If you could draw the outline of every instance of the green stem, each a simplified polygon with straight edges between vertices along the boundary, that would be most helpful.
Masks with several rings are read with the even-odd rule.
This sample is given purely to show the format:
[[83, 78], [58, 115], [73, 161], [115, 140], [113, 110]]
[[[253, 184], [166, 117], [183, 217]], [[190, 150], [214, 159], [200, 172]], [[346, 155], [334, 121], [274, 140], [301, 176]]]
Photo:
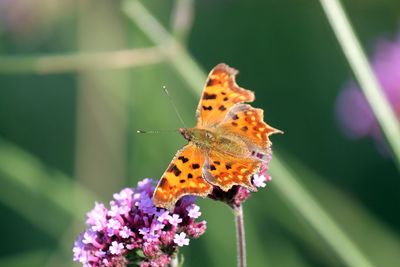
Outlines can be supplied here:
[[172, 34], [180, 43], [185, 44], [187, 41], [190, 30], [193, 23], [194, 15], [194, 0], [174, 0], [174, 6], [172, 11], [171, 20], [171, 24]]
[[339, 0], [320, 0], [322, 6], [325, 12], [329, 22], [356, 77], [382, 129], [392, 149], [397, 166], [400, 170], [400, 124], [393, 111], [390, 104], [385, 96], [382, 88], [378, 82], [374, 74], [366, 56], [360, 44], [341, 4]]
[[234, 209], [235, 220], [236, 232], [237, 252], [237, 266], [240, 267], [245, 267], [247, 266], [246, 261], [246, 251], [245, 230], [244, 223], [243, 210], [242, 205], [239, 206]]
[[273, 180], [274, 187], [288, 204], [300, 213], [305, 219], [332, 248], [347, 266], [352, 266], [356, 267], [361, 266], [366, 267], [370, 267], [374, 266], [347, 236], [336, 223], [318, 203], [316, 199], [311, 195], [303, 185], [299, 183], [300, 179], [293, 174], [275, 152], [274, 157], [270, 164], [270, 173], [277, 178]]
[[26, 56], [0, 56], [0, 73], [12, 74], [19, 73], [31, 73], [46, 74], [92, 70], [111, 69], [134, 67], [150, 64], [159, 63], [165, 59], [165, 54], [161, 53], [158, 47], [152, 48], [140, 48], [106, 52], [74, 53], [76, 54], [56, 55]]
[[168, 59], [170, 63], [183, 78], [184, 81], [193, 89], [194, 89], [196, 94], [200, 94], [202, 88], [205, 82], [205, 77], [204, 73], [199, 66], [191, 57], [185, 48], [177, 41], [174, 38], [161, 24], [138, 0], [125, 0], [123, 3], [123, 10], [130, 19], [156, 44], [163, 48], [162, 51]]
[[177, 255], [175, 258], [174, 256], [171, 260], [171, 262], [170, 266], [173, 267], [179, 267], [179, 263]]

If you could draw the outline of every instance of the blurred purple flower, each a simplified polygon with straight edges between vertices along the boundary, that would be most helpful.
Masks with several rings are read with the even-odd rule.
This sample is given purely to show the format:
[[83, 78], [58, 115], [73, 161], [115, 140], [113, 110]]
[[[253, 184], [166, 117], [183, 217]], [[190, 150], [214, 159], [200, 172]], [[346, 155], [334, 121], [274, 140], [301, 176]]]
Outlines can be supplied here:
[[164, 209], [156, 208], [151, 199], [154, 189], [154, 181], [150, 179], [144, 179], [138, 183], [138, 188], [125, 188], [119, 193], [113, 195], [114, 200], [110, 201], [110, 210], [100, 203], [95, 203], [95, 207], [88, 213], [86, 223], [88, 227], [86, 231], [79, 235], [74, 244], [73, 251], [73, 260], [82, 263], [84, 267], [117, 266], [124, 266], [136, 264], [142, 267], [150, 266], [155, 267], [167, 266], [176, 255], [179, 247], [189, 244], [189, 238], [197, 238], [206, 232], [206, 221], [195, 222], [195, 220], [200, 214], [199, 207], [194, 204], [195, 197], [184, 197], [177, 204], [173, 213]]
[[[343, 131], [349, 138], [356, 139], [367, 136], [375, 139], [381, 149], [387, 150], [379, 125], [366, 99], [358, 86], [353, 81], [348, 83], [340, 93], [337, 99], [336, 108], [336, 113], [338, 121]], [[378, 44], [374, 55], [371, 60], [374, 72], [383, 89], [386, 96], [394, 111], [396, 116], [400, 121], [400, 34], [395, 41], [390, 42], [382, 39]]]
[[26, 27], [33, 22], [33, 14], [32, 9], [34, 6], [29, 2], [33, 1], [21, 0], [0, 0], [0, 24], [6, 29], [11, 29], [15, 31], [19, 31]]

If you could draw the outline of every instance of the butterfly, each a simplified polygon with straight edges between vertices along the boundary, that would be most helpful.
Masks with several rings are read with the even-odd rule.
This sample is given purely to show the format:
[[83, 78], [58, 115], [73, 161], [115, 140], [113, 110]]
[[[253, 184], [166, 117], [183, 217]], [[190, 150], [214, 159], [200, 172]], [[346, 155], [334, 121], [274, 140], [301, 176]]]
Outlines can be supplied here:
[[244, 103], [254, 101], [255, 97], [252, 91], [239, 87], [234, 79], [238, 71], [222, 63], [214, 67], [209, 74], [196, 111], [197, 123], [194, 128], [180, 128], [179, 131], [189, 143], [178, 151], [161, 178], [154, 192], [153, 201], [156, 206], [172, 210], [175, 204], [182, 196], [189, 195], [204, 197], [210, 194], [215, 186], [227, 191], [234, 185], [243, 186], [254, 192], [255, 188], [251, 181], [252, 175], [258, 172], [263, 162], [263, 156], [269, 155], [271, 143], [268, 135], [281, 132], [265, 123], [263, 119], [263, 110]]

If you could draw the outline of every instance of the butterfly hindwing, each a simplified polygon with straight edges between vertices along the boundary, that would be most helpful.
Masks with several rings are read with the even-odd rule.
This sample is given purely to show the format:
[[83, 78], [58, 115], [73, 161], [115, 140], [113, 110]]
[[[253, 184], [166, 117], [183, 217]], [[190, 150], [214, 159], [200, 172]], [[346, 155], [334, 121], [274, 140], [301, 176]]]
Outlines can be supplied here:
[[205, 159], [204, 151], [198, 148], [194, 144], [190, 143], [178, 151], [160, 180], [154, 193], [153, 198], [154, 204], [159, 207], [170, 209], [172, 209], [178, 199], [185, 195], [195, 195], [205, 197], [211, 192], [212, 186], [203, 178], [202, 169], [204, 165]]
[[270, 145], [269, 135], [280, 132], [279, 130], [275, 129], [267, 124], [263, 121], [263, 109], [254, 108], [247, 104], [238, 104], [231, 109], [222, 123], [218, 127], [223, 131], [235, 134], [241, 136], [245, 140], [247, 140], [261, 149], [264, 150], [268, 149]]
[[225, 191], [229, 190], [233, 185], [238, 185], [243, 186], [251, 190], [254, 190], [254, 187], [251, 182], [251, 178], [254, 173], [258, 172], [262, 162], [258, 159], [252, 158], [238, 158], [233, 156], [218, 152], [214, 151], [209, 151], [208, 155], [207, 166], [208, 171], [205, 175], [206, 180], [212, 184], [218, 186]]
[[231, 107], [238, 103], [249, 102], [254, 101], [254, 94], [253, 92], [240, 87], [236, 84], [235, 77], [238, 71], [226, 65], [227, 64], [219, 64], [210, 72], [199, 103], [197, 109], [196, 116], [197, 114], [197, 127], [208, 127], [215, 126], [223, 120]]

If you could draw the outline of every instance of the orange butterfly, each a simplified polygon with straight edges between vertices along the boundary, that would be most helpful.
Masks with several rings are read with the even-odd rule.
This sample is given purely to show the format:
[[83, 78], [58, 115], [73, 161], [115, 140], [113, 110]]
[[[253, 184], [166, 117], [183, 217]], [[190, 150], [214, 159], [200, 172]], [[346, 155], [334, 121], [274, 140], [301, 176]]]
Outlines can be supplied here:
[[263, 110], [255, 108], [242, 102], [252, 102], [255, 98], [253, 92], [240, 87], [236, 84], [235, 77], [238, 71], [222, 63], [212, 69], [209, 75], [196, 111], [197, 125], [193, 128], [180, 128], [180, 132], [189, 143], [178, 151], [159, 182], [153, 196], [153, 200], [156, 206], [171, 209], [180, 198], [185, 195], [194, 195], [204, 197], [211, 193], [213, 186], [217, 186], [226, 191], [235, 185], [243, 186], [251, 190], [256, 190], [251, 182], [252, 175], [258, 172], [263, 161], [260, 155], [268, 155], [270, 151], [270, 144], [269, 135], [282, 132], [267, 125], [263, 120]]

